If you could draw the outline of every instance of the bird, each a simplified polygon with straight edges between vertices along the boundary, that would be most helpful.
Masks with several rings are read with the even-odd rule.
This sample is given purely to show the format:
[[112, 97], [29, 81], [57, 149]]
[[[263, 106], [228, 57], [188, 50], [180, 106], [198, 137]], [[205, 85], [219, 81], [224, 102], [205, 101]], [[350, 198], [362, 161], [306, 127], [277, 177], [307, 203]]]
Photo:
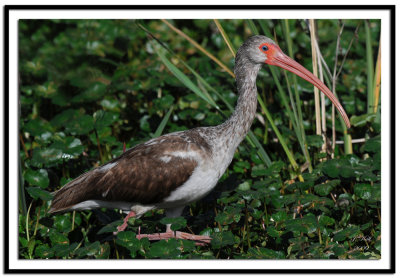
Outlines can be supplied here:
[[[130, 148], [114, 159], [83, 174], [68, 183], [55, 192], [50, 208], [49, 213], [60, 213], [76, 210], [89, 210], [98, 208], [119, 209], [127, 214], [115, 233], [123, 231], [127, 228], [129, 217], [139, 218], [148, 211], [156, 209], [164, 209], [167, 217], [179, 217], [185, 206], [202, 198], [212, 191], [232, 161], [235, 151], [250, 129], [256, 113], [257, 105], [257, 94], [256, 79], [262, 65], [273, 65], [292, 72], [320, 89], [333, 103], [343, 119], [347, 127], [350, 127], [350, 121], [340, 102], [322, 81], [283, 52], [275, 41], [262, 35], [248, 37], [236, 53], [234, 70], [238, 95], [236, 107], [230, 117], [218, 126], [200, 127], [166, 134]], [[169, 223], [165, 233], [139, 234], [135, 236], [140, 239], [145, 237], [151, 240], [174, 238], [192, 240], [201, 245], [210, 243], [212, 237], [172, 231]]]

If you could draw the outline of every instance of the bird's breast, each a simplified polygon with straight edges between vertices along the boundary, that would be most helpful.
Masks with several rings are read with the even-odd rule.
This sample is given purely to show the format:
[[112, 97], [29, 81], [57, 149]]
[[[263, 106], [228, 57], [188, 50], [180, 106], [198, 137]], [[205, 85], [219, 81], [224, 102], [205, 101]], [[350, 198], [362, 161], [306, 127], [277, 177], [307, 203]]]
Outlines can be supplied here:
[[219, 179], [220, 175], [220, 170], [212, 165], [200, 164], [195, 169], [189, 179], [182, 185], [170, 193], [168, 197], [163, 200], [161, 207], [167, 208], [170, 207], [182, 206], [198, 200], [202, 198], [210, 192], [216, 185]]

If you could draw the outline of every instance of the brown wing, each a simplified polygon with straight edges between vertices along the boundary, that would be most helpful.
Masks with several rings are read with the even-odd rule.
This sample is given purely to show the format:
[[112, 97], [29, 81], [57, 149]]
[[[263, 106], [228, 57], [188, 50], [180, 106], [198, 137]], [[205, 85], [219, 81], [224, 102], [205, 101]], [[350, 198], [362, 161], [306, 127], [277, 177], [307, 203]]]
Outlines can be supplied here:
[[172, 135], [168, 135], [162, 136], [139, 145], [129, 150], [101, 167], [96, 168], [84, 174], [72, 181], [56, 192], [52, 202], [50, 212], [54, 212], [66, 210], [74, 205], [87, 200], [123, 201], [144, 204], [152, 204], [160, 202], [165, 198], [175, 189], [188, 180], [197, 165], [197, 161], [191, 158], [185, 158], [169, 155], [170, 152], [198, 151], [200, 156], [208, 155], [210, 148], [201, 137], [186, 137], [191, 134], [187, 132], [180, 136]]

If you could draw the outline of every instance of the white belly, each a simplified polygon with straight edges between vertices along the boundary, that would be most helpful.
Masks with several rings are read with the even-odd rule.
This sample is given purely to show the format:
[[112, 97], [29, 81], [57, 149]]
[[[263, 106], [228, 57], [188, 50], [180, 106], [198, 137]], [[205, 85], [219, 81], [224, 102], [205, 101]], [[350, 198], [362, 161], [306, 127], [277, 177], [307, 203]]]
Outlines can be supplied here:
[[168, 197], [164, 199], [162, 204], [156, 205], [161, 208], [168, 208], [172, 207], [183, 206], [202, 198], [210, 192], [216, 185], [218, 181], [220, 176], [219, 171], [209, 166], [207, 167], [196, 167], [196, 168], [191, 176], [184, 184], [173, 191], [171, 193]]

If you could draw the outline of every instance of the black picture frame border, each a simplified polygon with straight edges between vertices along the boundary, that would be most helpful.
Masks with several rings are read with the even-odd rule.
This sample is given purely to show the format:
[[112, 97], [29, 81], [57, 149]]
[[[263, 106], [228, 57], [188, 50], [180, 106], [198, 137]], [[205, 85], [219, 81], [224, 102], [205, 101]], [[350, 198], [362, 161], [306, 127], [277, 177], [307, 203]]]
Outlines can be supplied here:
[[[4, 239], [4, 273], [11, 274], [107, 274], [113, 273], [126, 274], [184, 274], [188, 273], [197, 274], [277, 274], [333, 274], [350, 273], [359, 274], [364, 273], [368, 274], [377, 273], [395, 273], [395, 252], [396, 240], [395, 235], [396, 223], [395, 218], [396, 214], [395, 203], [395, 88], [395, 43], [396, 39], [395, 12], [395, 5], [4, 5], [4, 19], [4, 105], [3, 109], [4, 117], [4, 197], [3, 201]], [[390, 204], [391, 208], [390, 223], [390, 268], [386, 269], [97, 269], [11, 269], [9, 263], [9, 252], [10, 248], [9, 233], [9, 168], [8, 164], [10, 155], [9, 144], [9, 76], [8, 72], [9, 66], [9, 17], [10, 11], [17, 10], [128, 10], [126, 9], [139, 10], [262, 10], [280, 10], [284, 9], [293, 10], [388, 10], [390, 14], [390, 103], [391, 116], [390, 125]]]

